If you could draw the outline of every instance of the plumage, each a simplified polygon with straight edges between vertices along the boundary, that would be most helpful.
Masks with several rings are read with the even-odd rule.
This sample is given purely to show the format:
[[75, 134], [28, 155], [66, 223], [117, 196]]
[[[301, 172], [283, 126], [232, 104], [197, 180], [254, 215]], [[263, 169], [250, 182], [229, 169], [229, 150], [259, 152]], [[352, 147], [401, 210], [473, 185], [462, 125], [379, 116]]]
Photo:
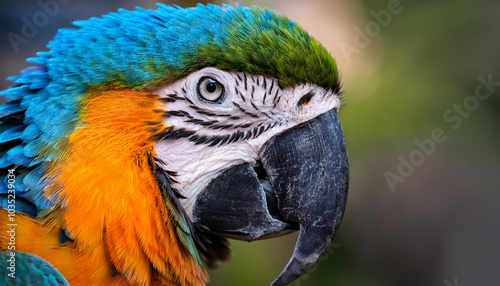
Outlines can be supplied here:
[[[0, 251], [9, 251], [7, 233], [9, 201], [12, 190], [16, 190], [16, 250], [35, 255], [51, 265], [72, 285], [204, 285], [208, 282], [207, 267], [215, 267], [217, 261], [229, 259], [229, 244], [224, 236], [196, 221], [196, 199], [208, 183], [224, 170], [242, 162], [258, 164], [258, 153], [273, 136], [309, 121], [339, 106], [341, 92], [336, 63], [325, 48], [291, 20], [272, 11], [258, 8], [204, 5], [186, 9], [159, 4], [158, 10], [124, 10], [84, 21], [74, 21], [75, 29], [60, 29], [46, 51], [27, 61], [36, 65], [11, 78], [15, 85], [1, 93], [8, 101], [0, 109], [0, 171], [16, 179], [13, 184], [6, 180], [0, 186], [0, 197], [4, 209], [0, 209]], [[200, 84], [206, 84], [205, 97], [200, 95]]]

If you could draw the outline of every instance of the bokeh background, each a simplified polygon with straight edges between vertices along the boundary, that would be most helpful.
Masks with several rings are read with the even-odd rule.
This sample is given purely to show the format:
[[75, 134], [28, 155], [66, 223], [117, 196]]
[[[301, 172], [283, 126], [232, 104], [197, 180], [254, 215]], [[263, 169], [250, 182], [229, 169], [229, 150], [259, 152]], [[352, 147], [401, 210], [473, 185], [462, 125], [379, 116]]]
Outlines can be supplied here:
[[[332, 245], [314, 268], [292, 285], [433, 286], [500, 286], [500, 123], [500, 2], [493, 0], [472, 1], [390, 0], [377, 1], [279, 0], [240, 0], [243, 5], [256, 5], [275, 9], [295, 20], [326, 46], [336, 58], [341, 71], [345, 90], [344, 106], [340, 113], [346, 136], [350, 159], [351, 176], [350, 193], [344, 220]], [[70, 27], [73, 20], [97, 16], [122, 8], [132, 9], [137, 5], [147, 8], [155, 8], [154, 1], [97, 1], [59, 0], [59, 11], [52, 16], [22, 43], [12, 44], [8, 36], [10, 32], [23, 37], [24, 19], [32, 22], [35, 14], [42, 10], [37, 1], [17, 0], [0, 0], [0, 79], [13, 75], [29, 65], [23, 61], [46, 49], [45, 45], [61, 27]], [[291, 254], [297, 235], [290, 235], [282, 238], [249, 243], [233, 241], [233, 260], [211, 273], [213, 285], [268, 285], [282, 270]], [[197, 1], [177, 1], [178, 6], [193, 6]], [[11, 83], [1, 80], [0, 89], [7, 88]], [[477, 100], [478, 94], [488, 94], [487, 99]]]

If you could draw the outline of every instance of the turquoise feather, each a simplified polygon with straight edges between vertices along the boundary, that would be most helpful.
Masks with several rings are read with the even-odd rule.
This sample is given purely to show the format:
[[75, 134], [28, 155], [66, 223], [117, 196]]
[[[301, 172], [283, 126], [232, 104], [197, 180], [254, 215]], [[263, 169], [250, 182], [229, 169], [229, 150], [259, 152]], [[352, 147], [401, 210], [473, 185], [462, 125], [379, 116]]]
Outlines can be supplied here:
[[[60, 286], [69, 286], [68, 282], [64, 278], [59, 271], [46, 261], [32, 254], [21, 252], [14, 252], [15, 264], [15, 268], [10, 268], [10, 262], [8, 261], [11, 257], [10, 252], [0, 252], [0, 281], [3, 281], [2, 285], [8, 286], [13, 285], [27, 285]], [[11, 269], [13, 269], [14, 274], [12, 274]]]

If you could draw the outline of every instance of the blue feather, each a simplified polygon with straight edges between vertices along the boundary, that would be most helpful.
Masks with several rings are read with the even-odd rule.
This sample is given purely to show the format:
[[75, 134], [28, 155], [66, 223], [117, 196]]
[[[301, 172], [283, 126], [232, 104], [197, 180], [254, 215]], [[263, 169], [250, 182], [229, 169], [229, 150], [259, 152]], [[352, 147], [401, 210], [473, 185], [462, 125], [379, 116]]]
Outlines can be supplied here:
[[[4, 143], [10, 141], [18, 139], [20, 139], [21, 136], [24, 130], [24, 126], [15, 126], [1, 132], [0, 137], [0, 143]], [[4, 129], [2, 128], [0, 128], [0, 129]]]
[[0, 158], [0, 168], [7, 168], [7, 167], [15, 164], [17, 165], [21, 165], [27, 167], [29, 167], [32, 161], [32, 158], [26, 157], [23, 152], [24, 152], [22, 144], [14, 147], [5, 153], [5, 155]]
[[[23, 110], [20, 106], [19, 100], [15, 100], [15, 101], [8, 102], [0, 106], [0, 114], [3, 113], [13, 113], [18, 112]], [[12, 95], [7, 92], [3, 93], [0, 95]]]

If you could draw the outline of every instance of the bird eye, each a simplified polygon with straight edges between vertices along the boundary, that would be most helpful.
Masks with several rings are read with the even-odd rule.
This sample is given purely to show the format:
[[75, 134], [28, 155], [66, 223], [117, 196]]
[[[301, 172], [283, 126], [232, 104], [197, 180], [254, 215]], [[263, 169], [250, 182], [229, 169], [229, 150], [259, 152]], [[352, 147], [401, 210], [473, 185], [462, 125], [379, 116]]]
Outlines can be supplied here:
[[219, 82], [209, 77], [204, 77], [202, 78], [201, 78], [198, 84], [198, 95], [203, 99], [210, 102], [215, 102], [219, 101], [222, 97], [224, 93], [224, 86]]

